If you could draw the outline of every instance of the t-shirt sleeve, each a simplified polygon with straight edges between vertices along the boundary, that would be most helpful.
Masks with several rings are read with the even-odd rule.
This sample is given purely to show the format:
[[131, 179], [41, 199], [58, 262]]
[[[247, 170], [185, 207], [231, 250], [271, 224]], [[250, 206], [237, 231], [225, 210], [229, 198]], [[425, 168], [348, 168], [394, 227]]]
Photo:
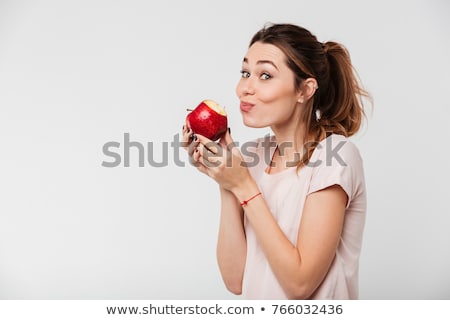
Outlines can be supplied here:
[[339, 185], [346, 193], [348, 197], [347, 208], [356, 196], [360, 188], [361, 183], [363, 180], [363, 173], [362, 162], [359, 151], [355, 145], [344, 137], [340, 138], [335, 138], [329, 137], [316, 147], [310, 162], [308, 165], [312, 167], [312, 174], [308, 194], [319, 191], [334, 185]]

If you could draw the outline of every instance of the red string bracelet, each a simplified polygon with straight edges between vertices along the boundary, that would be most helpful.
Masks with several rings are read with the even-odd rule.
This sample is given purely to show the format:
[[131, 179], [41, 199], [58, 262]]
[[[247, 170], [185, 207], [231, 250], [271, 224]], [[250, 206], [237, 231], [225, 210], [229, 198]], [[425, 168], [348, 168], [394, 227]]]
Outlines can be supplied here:
[[260, 191], [259, 193], [246, 200], [242, 201], [240, 205], [243, 206], [247, 205], [248, 203], [249, 202], [253, 199], [262, 194]]

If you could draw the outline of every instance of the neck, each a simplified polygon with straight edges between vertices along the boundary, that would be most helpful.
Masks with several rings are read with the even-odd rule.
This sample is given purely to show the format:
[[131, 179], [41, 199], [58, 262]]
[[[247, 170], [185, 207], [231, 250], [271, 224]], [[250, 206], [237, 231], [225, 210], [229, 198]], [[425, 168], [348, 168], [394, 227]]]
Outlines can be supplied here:
[[275, 135], [277, 144], [277, 152], [276, 156], [283, 164], [290, 163], [294, 161], [299, 161], [301, 157], [303, 150], [303, 146], [305, 141], [304, 128], [303, 126], [298, 126], [292, 129], [284, 127], [281, 128], [277, 127], [273, 127], [271, 128]]

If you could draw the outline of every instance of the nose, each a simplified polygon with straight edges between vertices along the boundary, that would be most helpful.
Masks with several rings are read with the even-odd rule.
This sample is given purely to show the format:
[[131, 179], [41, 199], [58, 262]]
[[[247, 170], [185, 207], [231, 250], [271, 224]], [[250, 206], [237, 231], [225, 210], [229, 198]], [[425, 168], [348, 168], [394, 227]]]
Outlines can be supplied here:
[[250, 77], [248, 78], [241, 78], [237, 85], [236, 89], [236, 93], [238, 97], [246, 96], [247, 95], [251, 95], [255, 94], [255, 88], [253, 79]]

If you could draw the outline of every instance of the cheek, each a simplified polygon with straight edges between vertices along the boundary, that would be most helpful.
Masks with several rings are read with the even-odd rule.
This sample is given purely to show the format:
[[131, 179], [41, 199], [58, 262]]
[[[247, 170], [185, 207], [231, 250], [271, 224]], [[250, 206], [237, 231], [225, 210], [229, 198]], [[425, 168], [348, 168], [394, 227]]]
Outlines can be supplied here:
[[288, 97], [288, 99], [293, 96], [293, 89], [285, 82], [277, 82], [277, 83], [262, 86], [258, 87], [258, 98], [261, 102], [269, 104], [272, 103], [283, 103]]
[[260, 90], [258, 96], [258, 100], [264, 104], [266, 108], [281, 110], [286, 109], [290, 109], [292, 106], [293, 97], [292, 92], [283, 88], [266, 88], [266, 90]]
[[297, 104], [295, 98], [289, 93], [287, 92], [283, 95], [271, 95], [268, 93], [259, 101], [264, 102], [260, 112], [266, 115], [270, 115], [271, 119], [276, 122], [281, 121], [285, 121], [292, 117], [294, 113], [297, 108]]
[[272, 87], [267, 87], [263, 88], [259, 88], [258, 93], [258, 100], [264, 103], [271, 103], [276, 101], [280, 96], [280, 91]]

